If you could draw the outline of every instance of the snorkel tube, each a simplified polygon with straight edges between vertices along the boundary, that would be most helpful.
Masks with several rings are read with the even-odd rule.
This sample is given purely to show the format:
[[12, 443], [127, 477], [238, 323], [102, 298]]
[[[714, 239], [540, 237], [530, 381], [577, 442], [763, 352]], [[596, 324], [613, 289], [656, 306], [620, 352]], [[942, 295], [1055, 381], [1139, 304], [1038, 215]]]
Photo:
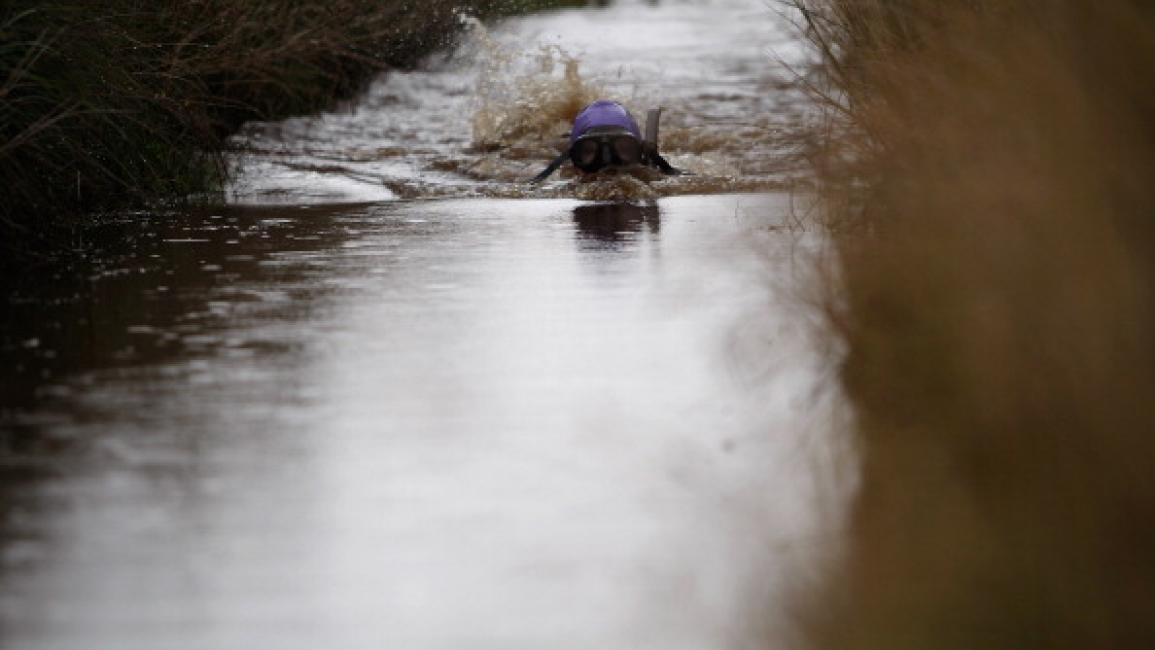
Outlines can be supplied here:
[[667, 175], [681, 175], [681, 171], [671, 166], [660, 154], [658, 150], [660, 117], [663, 109], [660, 107], [647, 111], [645, 138], [643, 142], [645, 154], [650, 164], [656, 167], [663, 173]]
[[623, 167], [637, 165], [655, 167], [668, 176], [682, 173], [670, 165], [658, 152], [658, 137], [661, 109], [650, 110], [647, 115], [646, 134], [644, 139], [633, 116], [619, 103], [606, 100], [598, 100], [587, 106], [576, 116], [568, 147], [530, 182], [537, 183], [549, 177], [569, 159], [575, 167], [586, 173], [593, 173], [608, 167]]

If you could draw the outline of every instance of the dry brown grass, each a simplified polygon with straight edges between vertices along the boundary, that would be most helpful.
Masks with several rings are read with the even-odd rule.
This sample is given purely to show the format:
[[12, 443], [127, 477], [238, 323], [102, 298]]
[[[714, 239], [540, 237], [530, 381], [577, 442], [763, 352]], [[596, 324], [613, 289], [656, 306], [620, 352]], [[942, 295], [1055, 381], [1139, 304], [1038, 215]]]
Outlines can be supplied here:
[[845, 557], [816, 597], [809, 621], [815, 648], [1155, 648], [1155, 224], [1155, 7], [1129, 0], [799, 0], [827, 75], [813, 86], [829, 117], [814, 157], [828, 222], [835, 230], [841, 273], [831, 292], [829, 322], [849, 349], [840, 375], [858, 416], [854, 436], [861, 456], [863, 483], [855, 503]]
[[459, 10], [489, 16], [562, 4], [567, 0], [215, 0], [104, 0], [6, 0], [0, 4], [0, 270], [17, 257], [35, 260], [68, 242], [72, 230], [85, 226], [92, 212], [178, 199], [210, 190], [222, 179], [224, 137], [246, 120], [276, 118], [315, 111], [357, 91], [380, 70], [410, 65], [449, 41], [460, 27]]

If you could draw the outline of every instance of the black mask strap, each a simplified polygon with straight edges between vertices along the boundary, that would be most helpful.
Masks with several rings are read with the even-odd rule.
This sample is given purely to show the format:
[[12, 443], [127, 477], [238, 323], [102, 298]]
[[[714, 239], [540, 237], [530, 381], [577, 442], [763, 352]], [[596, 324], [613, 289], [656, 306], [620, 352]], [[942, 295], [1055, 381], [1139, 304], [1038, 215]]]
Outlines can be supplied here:
[[557, 169], [561, 167], [568, 158], [570, 153], [569, 148], [568, 148], [551, 162], [543, 171], [533, 178], [530, 182], [535, 184], [544, 180], [554, 173]]
[[655, 149], [649, 153], [650, 160], [663, 174], [670, 175], [681, 175], [685, 173], [671, 166]]
[[[531, 180], [530, 183], [538, 183], [546, 179], [559, 169], [570, 156], [570, 151], [568, 147], [540, 173]], [[682, 175], [685, 173], [675, 168], [662, 156], [655, 149], [647, 152], [651, 163], [655, 166], [663, 173], [667, 175]]]

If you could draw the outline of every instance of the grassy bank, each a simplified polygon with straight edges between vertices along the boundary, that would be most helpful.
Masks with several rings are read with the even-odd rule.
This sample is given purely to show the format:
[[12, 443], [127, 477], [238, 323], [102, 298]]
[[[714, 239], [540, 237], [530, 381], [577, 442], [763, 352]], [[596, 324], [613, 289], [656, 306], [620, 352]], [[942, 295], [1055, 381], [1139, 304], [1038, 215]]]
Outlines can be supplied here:
[[70, 228], [94, 212], [205, 191], [219, 182], [223, 170], [219, 154], [224, 137], [248, 119], [267, 119], [316, 110], [357, 90], [380, 69], [409, 65], [446, 42], [459, 26], [454, 10], [465, 9], [482, 16], [519, 12], [565, 2], [480, 0], [330, 0], [326, 2], [298, 2], [291, 0], [110, 0], [96, 4], [77, 0], [12, 0], [0, 6], [0, 252], [7, 259], [35, 257], [68, 241]]
[[840, 375], [858, 416], [854, 434], [864, 474], [842, 563], [815, 597], [808, 621], [815, 647], [846, 650], [857, 648], [1148, 648], [1155, 644], [1155, 321], [1155, 7], [1136, 0], [799, 0], [810, 38], [824, 58], [814, 89], [828, 116], [813, 155], [827, 221], [836, 233], [840, 273], [831, 283], [830, 324], [849, 349]]

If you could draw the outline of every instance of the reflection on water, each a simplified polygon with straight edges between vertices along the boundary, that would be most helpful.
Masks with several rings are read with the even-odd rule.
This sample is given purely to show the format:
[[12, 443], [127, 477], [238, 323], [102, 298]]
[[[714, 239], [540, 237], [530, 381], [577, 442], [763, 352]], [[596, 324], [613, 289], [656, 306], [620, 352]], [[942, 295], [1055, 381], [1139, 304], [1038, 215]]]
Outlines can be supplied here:
[[640, 232], [644, 229], [652, 235], [658, 235], [660, 231], [660, 210], [655, 202], [640, 205], [629, 203], [594, 203], [579, 205], [573, 209], [573, 219], [579, 231], [584, 237], [609, 243], [619, 242]]
[[[10, 407], [31, 405], [40, 397], [68, 393], [68, 387], [55, 381], [91, 365], [129, 366], [161, 360], [186, 349], [212, 351], [225, 346], [236, 356], [276, 348], [270, 341], [225, 341], [215, 334], [221, 328], [263, 315], [293, 317], [308, 303], [302, 299], [322, 289], [311, 282], [318, 269], [308, 264], [290, 263], [339, 246], [359, 233], [355, 226], [333, 227], [328, 220], [355, 221], [364, 205], [329, 206], [214, 208], [187, 213], [160, 213], [149, 217], [131, 216], [85, 232], [92, 251], [87, 259], [74, 260], [67, 269], [53, 268], [51, 278], [39, 274], [5, 281], [12, 296], [0, 314], [0, 347], [10, 365], [0, 376], [0, 404]], [[279, 288], [270, 291], [251, 283], [273, 272]]]
[[[771, 616], [794, 546], [814, 529], [807, 448], [817, 363], [793, 314], [765, 292], [766, 263], [787, 277], [798, 242], [770, 235], [786, 203], [773, 197], [723, 196], [663, 200], [652, 206], [590, 206], [568, 201], [468, 201], [370, 205], [343, 209], [235, 208], [163, 222], [144, 248], [108, 246], [106, 264], [19, 309], [0, 371], [6, 386], [0, 553], [0, 646], [15, 648], [537, 648], [749, 648]], [[11, 345], [36, 333], [34, 318], [49, 324], [38, 348]]]

